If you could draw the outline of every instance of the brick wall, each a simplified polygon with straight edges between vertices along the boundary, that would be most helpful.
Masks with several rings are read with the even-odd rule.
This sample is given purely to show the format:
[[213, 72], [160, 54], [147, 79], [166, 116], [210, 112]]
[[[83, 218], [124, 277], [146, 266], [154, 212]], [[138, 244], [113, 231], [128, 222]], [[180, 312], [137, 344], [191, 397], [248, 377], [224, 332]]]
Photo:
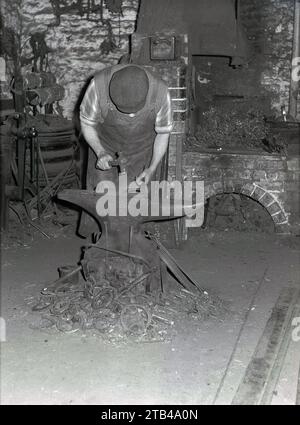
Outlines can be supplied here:
[[183, 161], [184, 179], [204, 180], [206, 199], [221, 193], [239, 193], [250, 197], [262, 204], [269, 212], [279, 233], [293, 232], [300, 235], [300, 202], [299, 195], [300, 173], [300, 157], [289, 158], [277, 155], [236, 154], [214, 153], [199, 153], [189, 152], [184, 154]]

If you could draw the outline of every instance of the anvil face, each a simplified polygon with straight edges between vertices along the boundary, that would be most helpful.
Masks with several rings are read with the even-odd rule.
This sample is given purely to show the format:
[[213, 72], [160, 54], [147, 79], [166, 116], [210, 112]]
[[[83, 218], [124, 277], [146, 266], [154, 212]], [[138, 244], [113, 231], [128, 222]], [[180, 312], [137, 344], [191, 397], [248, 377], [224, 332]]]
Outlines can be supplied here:
[[58, 194], [58, 199], [69, 202], [83, 209], [95, 218], [98, 223], [107, 221], [109, 217], [120, 218], [127, 217], [128, 222], [136, 223], [140, 223], [152, 221], [159, 221], [188, 216], [197, 209], [204, 209], [202, 200], [198, 205], [190, 203], [184, 204], [182, 199], [175, 199], [172, 193], [166, 194], [162, 189], [155, 193], [148, 191], [142, 190], [136, 193], [130, 193], [126, 191], [120, 191], [101, 193], [94, 191], [66, 189]]

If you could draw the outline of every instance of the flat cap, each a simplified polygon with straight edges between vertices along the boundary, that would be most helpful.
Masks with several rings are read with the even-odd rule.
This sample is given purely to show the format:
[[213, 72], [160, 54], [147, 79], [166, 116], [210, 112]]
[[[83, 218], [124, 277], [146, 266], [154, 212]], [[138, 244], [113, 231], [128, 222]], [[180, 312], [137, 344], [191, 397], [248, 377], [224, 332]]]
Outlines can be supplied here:
[[149, 89], [149, 80], [146, 72], [140, 67], [133, 65], [129, 65], [114, 73], [110, 81], [109, 90], [110, 98], [120, 112], [129, 114], [138, 112], [140, 110], [144, 107]]

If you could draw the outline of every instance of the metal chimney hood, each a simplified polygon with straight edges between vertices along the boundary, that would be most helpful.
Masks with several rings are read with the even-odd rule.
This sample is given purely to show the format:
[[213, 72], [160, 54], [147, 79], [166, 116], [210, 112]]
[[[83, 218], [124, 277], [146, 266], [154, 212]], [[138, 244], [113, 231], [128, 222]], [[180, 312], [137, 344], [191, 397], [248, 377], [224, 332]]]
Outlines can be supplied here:
[[233, 58], [232, 64], [240, 65], [244, 63], [249, 55], [247, 40], [242, 28], [239, 16], [239, 0], [141, 0], [137, 23], [137, 33], [148, 35], [160, 33], [188, 34], [190, 42], [189, 50], [191, 55], [227, 56]]

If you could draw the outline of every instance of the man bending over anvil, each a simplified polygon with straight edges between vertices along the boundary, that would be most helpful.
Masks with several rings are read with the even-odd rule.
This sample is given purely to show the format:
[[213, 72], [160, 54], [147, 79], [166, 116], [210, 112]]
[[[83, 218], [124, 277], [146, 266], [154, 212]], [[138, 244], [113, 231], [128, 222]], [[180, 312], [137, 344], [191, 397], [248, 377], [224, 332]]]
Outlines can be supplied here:
[[[88, 86], [80, 107], [80, 122], [83, 135], [90, 147], [89, 151], [86, 183], [87, 189], [94, 190], [99, 181], [108, 180], [117, 182], [116, 170], [110, 166], [118, 151], [127, 159], [126, 168], [128, 182], [136, 181], [138, 185], [150, 182], [157, 168], [167, 149], [169, 137], [172, 127], [172, 118], [171, 101], [167, 86], [163, 81], [143, 66], [128, 64], [130, 65], [116, 65], [97, 72]], [[92, 232], [91, 223], [84, 213], [79, 231], [84, 236]]]

